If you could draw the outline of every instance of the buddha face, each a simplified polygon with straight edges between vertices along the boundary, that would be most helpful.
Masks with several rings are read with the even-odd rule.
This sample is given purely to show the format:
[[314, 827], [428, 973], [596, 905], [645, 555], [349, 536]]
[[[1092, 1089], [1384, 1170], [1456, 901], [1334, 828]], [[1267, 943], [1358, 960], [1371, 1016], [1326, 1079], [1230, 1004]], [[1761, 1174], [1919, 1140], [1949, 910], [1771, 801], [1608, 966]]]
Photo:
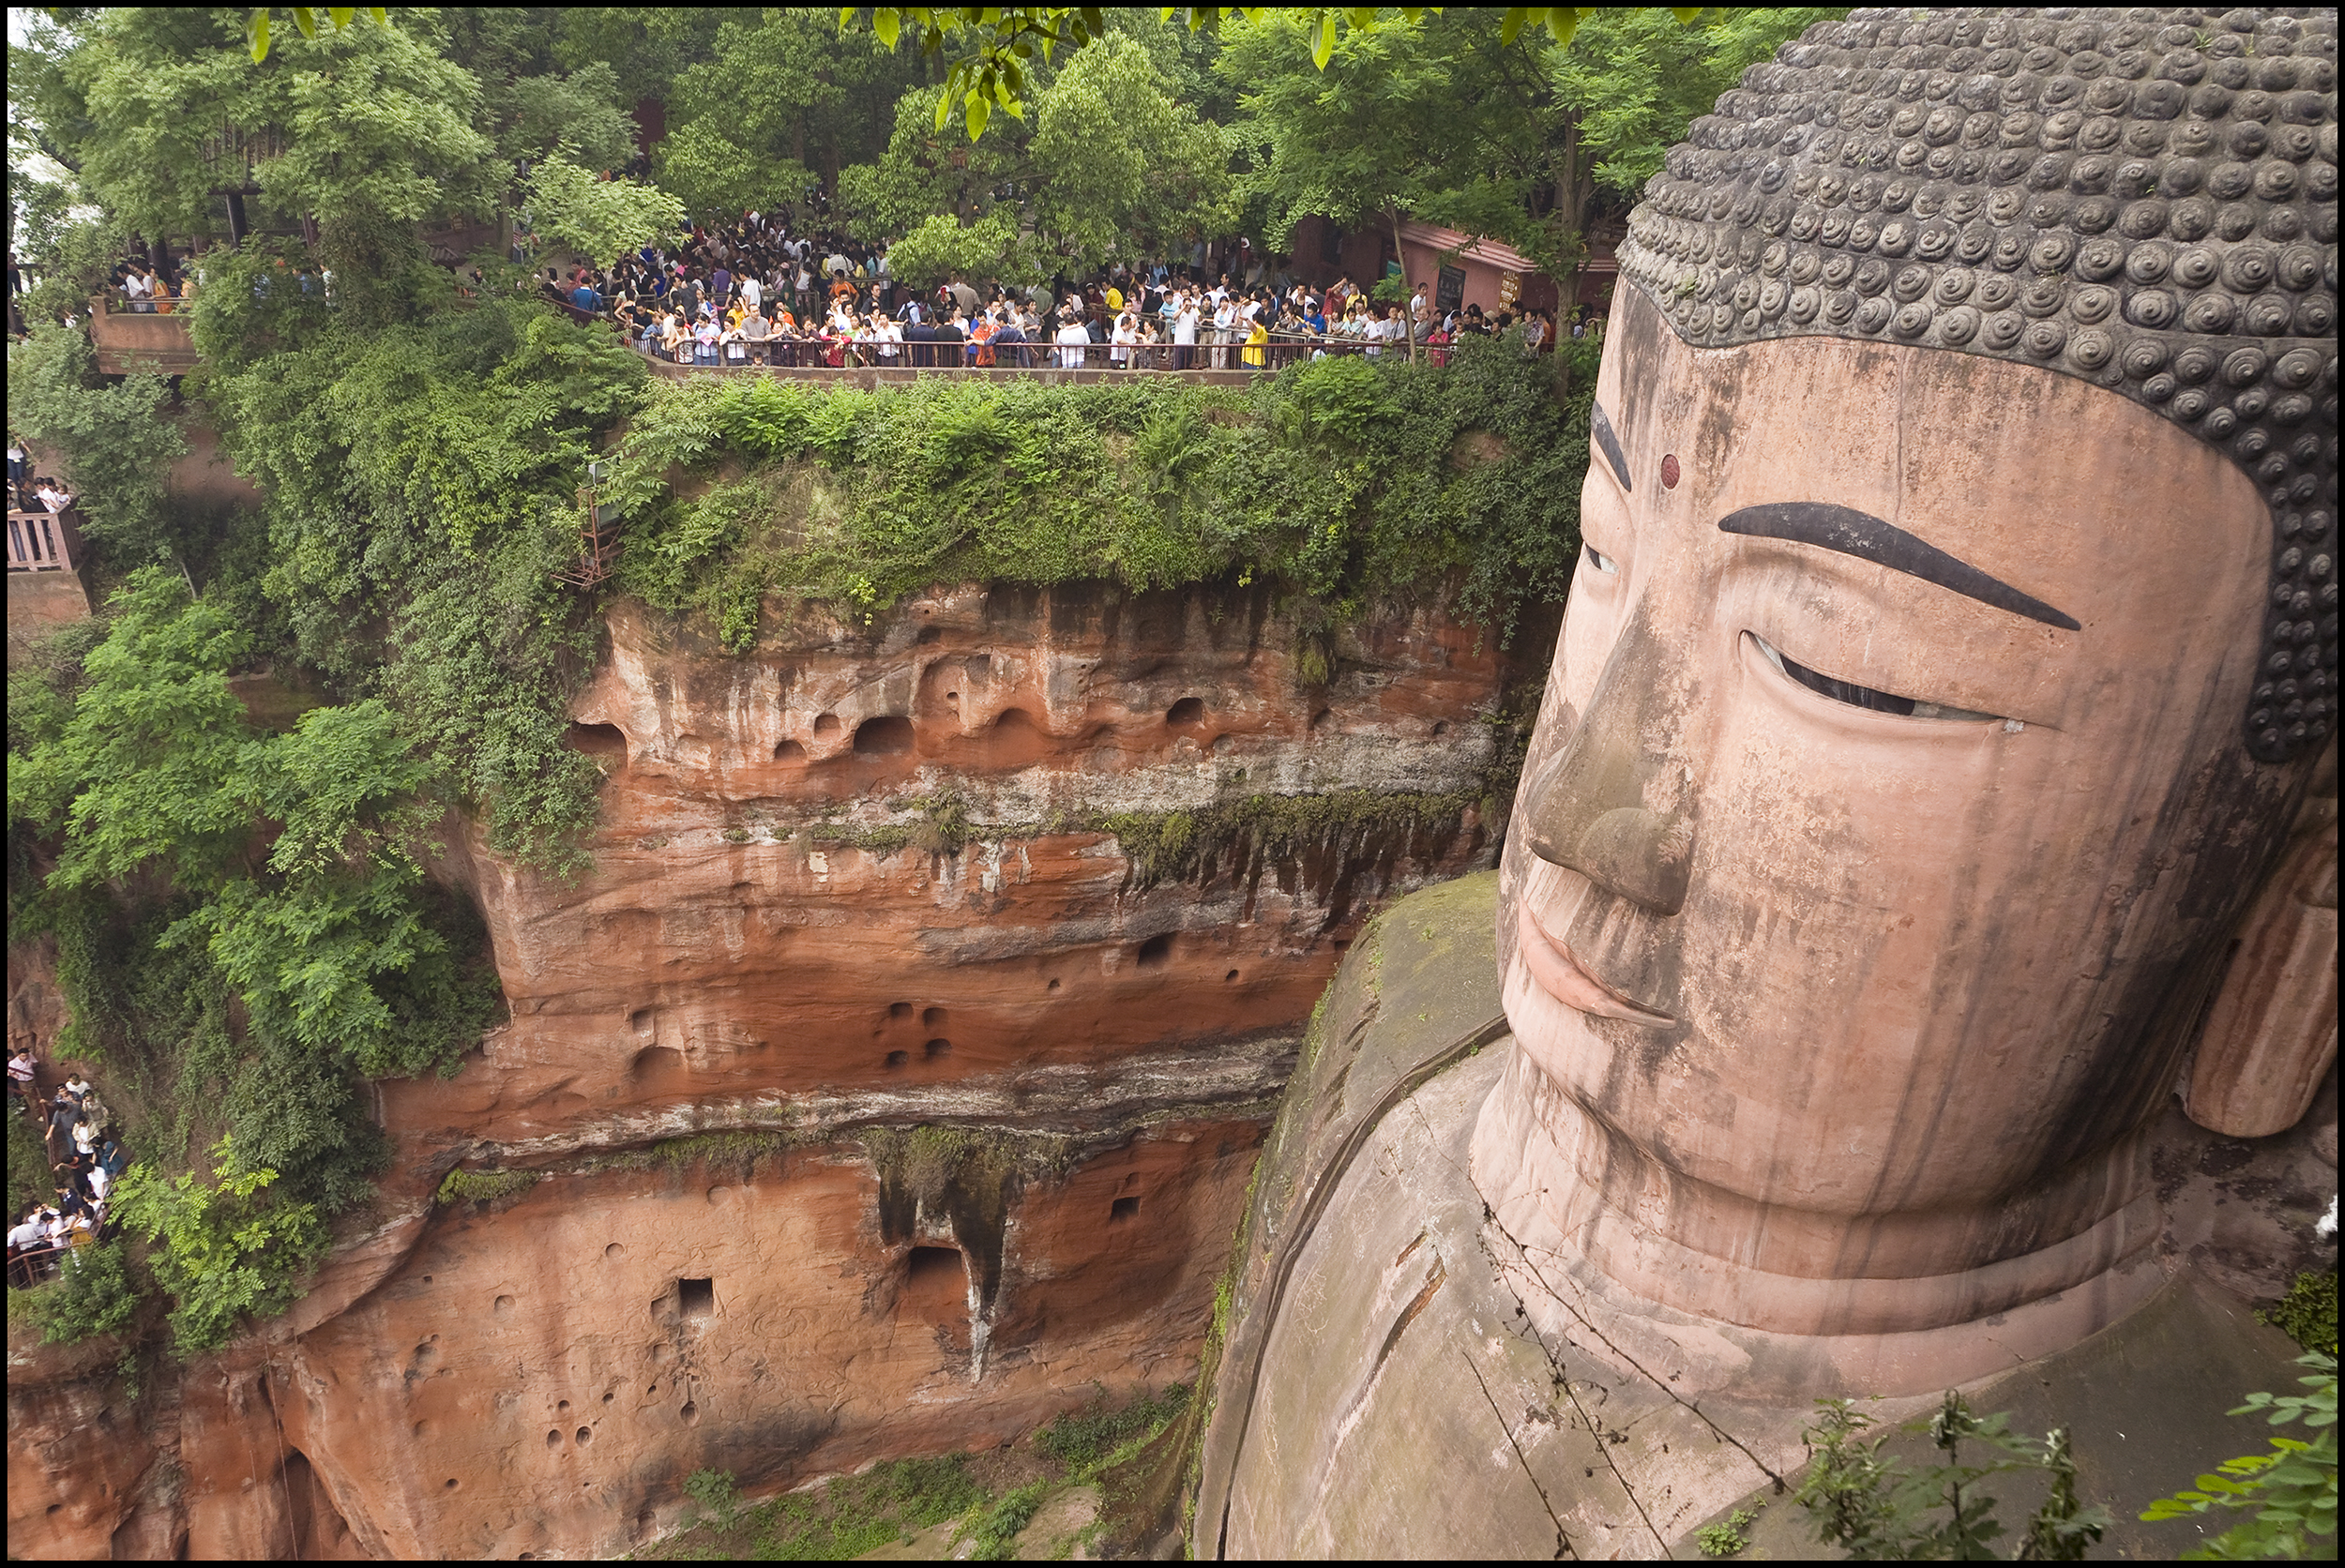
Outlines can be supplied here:
[[1581, 521], [1584, 548], [1509, 837], [1499, 924], [1505, 1002], [1527, 1073], [1575, 1127], [1552, 1129], [1581, 1187], [1698, 1254], [1808, 1279], [1947, 1274], [2065, 1243], [2141, 1195], [2121, 1156], [2171, 1089], [2194, 1012], [2276, 839], [2297, 771], [2248, 761], [2239, 722], [2255, 673], [2271, 523], [2251, 482], [2219, 454], [2144, 408], [2076, 378], [1970, 354], [1814, 337], [1709, 351], [1684, 346], [1634, 289], [1622, 288], [1601, 371]]

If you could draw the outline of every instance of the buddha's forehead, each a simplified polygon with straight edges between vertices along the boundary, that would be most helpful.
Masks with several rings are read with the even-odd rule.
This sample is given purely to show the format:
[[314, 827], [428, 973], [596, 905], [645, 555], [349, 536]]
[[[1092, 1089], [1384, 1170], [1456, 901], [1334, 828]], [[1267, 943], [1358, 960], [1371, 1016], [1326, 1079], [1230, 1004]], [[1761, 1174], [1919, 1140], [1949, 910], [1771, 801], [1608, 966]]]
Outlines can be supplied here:
[[[1596, 394], [1628, 471], [1630, 512], [1644, 525], [1707, 552], [1733, 548], [1717, 535], [1719, 522], [1739, 508], [1795, 503], [1852, 508], [1883, 520], [1993, 576], [2091, 617], [2092, 608], [2139, 600], [2154, 579], [2197, 577], [2211, 553], [2234, 564], [2256, 561], [2271, 524], [2251, 480], [2209, 445], [2124, 396], [2045, 369], [1953, 352], [1823, 338], [1781, 338], [1713, 350], [1682, 343], [1651, 309], [1633, 297], [1617, 308]], [[1676, 459], [1676, 486], [1662, 484], [1664, 459]]]

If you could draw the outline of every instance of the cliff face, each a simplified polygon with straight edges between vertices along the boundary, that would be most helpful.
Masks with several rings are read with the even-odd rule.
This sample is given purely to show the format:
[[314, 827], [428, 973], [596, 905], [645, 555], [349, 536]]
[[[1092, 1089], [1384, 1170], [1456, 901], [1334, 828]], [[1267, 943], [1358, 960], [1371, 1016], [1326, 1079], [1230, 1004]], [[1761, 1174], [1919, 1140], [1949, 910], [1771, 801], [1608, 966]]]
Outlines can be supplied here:
[[295, 1308], [222, 1354], [125, 1388], [113, 1360], [11, 1348], [9, 1519], [18, 1554], [592, 1555], [628, 1549], [669, 1524], [683, 1477], [708, 1467], [769, 1488], [890, 1455], [1000, 1440], [1092, 1395], [1189, 1377], [1255, 1151], [1311, 1005], [1359, 925], [1387, 895], [1490, 862], [1481, 800], [1496, 752], [1503, 663], [1436, 605], [1371, 617], [1358, 635], [1315, 641], [1260, 595], [968, 590], [919, 599], [864, 625], [809, 614], [740, 659], [700, 646], [623, 604], [572, 734], [608, 776], [591, 868], [573, 883], [523, 873], [459, 840], [449, 870], [477, 892], [512, 1015], [455, 1079], [384, 1084], [380, 1108], [399, 1154], [381, 1199]]

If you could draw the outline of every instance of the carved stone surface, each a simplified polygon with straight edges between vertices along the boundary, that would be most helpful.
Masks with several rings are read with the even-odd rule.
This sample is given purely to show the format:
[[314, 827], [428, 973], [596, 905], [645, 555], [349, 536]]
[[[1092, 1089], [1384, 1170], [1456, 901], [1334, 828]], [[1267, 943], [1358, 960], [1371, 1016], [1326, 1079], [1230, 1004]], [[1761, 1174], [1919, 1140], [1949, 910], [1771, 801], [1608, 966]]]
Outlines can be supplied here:
[[2296, 838], [2240, 927], [2223, 982], [2201, 1034], [2186, 1102], [2191, 1118], [2212, 1130], [2241, 1138], [2283, 1133], [2304, 1117], [2337, 1055], [2337, 794], [2334, 773], [2307, 800]]
[[2274, 524], [2262, 682], [2252, 691], [2247, 728], [2255, 756], [2273, 761], [2318, 748], [2337, 726], [2337, 38], [2334, 13], [2171, 9], [2045, 14], [1876, 10], [1817, 25], [1721, 97], [1648, 185], [1620, 251], [1623, 277], [1662, 305], [1686, 341], [1714, 348], [1788, 336], [1838, 336], [1999, 357], [2079, 377], [2146, 405], [2223, 451], [2256, 481]]

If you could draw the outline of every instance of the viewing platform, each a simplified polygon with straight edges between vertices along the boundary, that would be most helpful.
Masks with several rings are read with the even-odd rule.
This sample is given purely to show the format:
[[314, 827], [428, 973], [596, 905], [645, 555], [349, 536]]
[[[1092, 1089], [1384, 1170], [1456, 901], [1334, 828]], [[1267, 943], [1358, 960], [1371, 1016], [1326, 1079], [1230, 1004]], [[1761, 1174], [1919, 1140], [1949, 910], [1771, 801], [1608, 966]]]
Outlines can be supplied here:
[[91, 298], [90, 335], [100, 372], [111, 375], [143, 372], [179, 375], [195, 368], [198, 356], [191, 340], [189, 318], [183, 313], [187, 301], [172, 299], [153, 301], [155, 310], [124, 309], [122, 301], [104, 296]]

